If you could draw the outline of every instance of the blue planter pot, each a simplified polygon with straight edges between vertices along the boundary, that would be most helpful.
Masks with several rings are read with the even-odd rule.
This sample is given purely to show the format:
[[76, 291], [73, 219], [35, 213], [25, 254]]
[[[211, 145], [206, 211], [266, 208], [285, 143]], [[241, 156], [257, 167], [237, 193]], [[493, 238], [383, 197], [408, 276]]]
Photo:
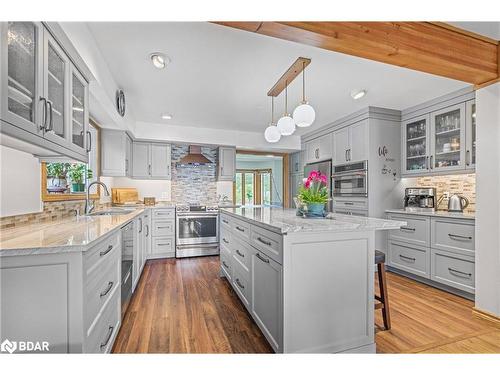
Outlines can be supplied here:
[[307, 206], [308, 212], [306, 213], [310, 216], [323, 216], [323, 215], [325, 204], [321, 203], [308, 203]]

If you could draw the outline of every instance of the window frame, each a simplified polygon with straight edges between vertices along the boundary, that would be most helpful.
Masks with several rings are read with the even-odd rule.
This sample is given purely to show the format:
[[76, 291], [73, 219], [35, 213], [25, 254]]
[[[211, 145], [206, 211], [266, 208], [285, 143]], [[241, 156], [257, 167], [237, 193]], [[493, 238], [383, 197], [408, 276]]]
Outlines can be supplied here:
[[[262, 169], [237, 169], [236, 173], [242, 173], [242, 205], [246, 205], [245, 190], [245, 175], [250, 174], [254, 176], [253, 191], [254, 205], [262, 205], [262, 174], [269, 174], [272, 182], [272, 169], [268, 168]], [[233, 183], [233, 202], [236, 202], [236, 178]], [[270, 189], [271, 197], [271, 202], [272, 200], [272, 184]]]
[[[86, 200], [86, 193], [84, 192], [76, 194], [64, 193], [66, 194], [52, 194], [48, 193], [47, 188], [47, 170], [46, 166], [47, 162], [41, 162], [41, 194], [43, 203], [44, 202], [71, 201], [80, 200]], [[101, 172], [100, 159], [100, 149], [101, 145], [100, 143], [101, 139], [100, 132], [101, 128], [94, 120], [90, 119], [90, 125], [96, 129], [96, 139], [95, 143], [97, 147], [97, 153], [96, 151], [97, 159], [96, 161], [97, 167], [95, 172], [96, 180], [100, 181]], [[101, 195], [101, 189], [100, 185], [97, 185], [97, 193], [90, 194], [90, 198], [94, 200], [96, 199], [100, 199]]]

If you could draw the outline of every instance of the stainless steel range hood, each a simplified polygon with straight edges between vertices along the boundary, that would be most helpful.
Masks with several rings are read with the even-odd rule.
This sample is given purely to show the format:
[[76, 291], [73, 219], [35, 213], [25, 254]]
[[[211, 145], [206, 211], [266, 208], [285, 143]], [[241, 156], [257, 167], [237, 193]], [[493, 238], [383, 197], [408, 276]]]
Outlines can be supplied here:
[[190, 145], [189, 147], [189, 151], [188, 155], [184, 156], [177, 164], [178, 165], [198, 165], [213, 164], [213, 162], [203, 155], [201, 151], [201, 146]]

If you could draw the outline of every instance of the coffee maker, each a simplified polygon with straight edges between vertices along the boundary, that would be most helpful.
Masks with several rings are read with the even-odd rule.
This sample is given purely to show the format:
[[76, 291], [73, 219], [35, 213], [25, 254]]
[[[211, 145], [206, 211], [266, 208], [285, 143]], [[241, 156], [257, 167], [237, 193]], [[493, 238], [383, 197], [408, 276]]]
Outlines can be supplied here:
[[436, 188], [406, 188], [405, 191], [404, 206], [406, 211], [430, 211], [432, 212], [436, 210]]

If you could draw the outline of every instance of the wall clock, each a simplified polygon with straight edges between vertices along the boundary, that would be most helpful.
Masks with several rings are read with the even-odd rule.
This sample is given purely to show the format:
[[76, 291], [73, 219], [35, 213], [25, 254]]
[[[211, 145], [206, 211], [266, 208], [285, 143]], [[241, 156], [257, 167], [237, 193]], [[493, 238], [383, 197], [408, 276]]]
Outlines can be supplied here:
[[116, 93], [116, 108], [119, 114], [123, 117], [125, 114], [125, 96], [123, 90], [119, 89]]

